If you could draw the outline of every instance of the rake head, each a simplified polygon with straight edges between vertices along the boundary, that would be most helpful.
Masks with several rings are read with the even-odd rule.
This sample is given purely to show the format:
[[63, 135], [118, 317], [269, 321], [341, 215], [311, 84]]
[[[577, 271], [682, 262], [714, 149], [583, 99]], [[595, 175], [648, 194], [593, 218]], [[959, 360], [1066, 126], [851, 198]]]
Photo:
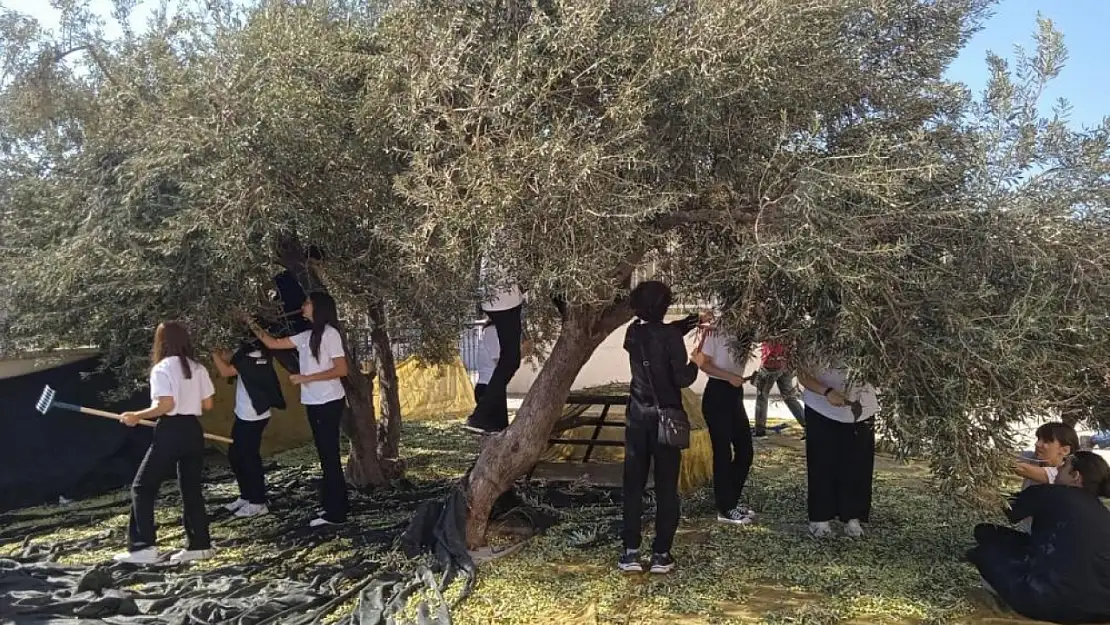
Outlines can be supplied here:
[[45, 414], [50, 410], [54, 403], [55, 396], [56, 392], [49, 385], [45, 386], [41, 395], [36, 405], [36, 408], [40, 413]]

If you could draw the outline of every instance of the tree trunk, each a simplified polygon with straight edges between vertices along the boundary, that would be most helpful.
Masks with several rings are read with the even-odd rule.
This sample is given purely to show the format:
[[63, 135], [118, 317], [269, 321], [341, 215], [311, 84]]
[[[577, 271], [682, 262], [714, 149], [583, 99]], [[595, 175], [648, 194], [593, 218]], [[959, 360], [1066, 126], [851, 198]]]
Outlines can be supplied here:
[[384, 306], [378, 303], [370, 306], [369, 313], [372, 326], [370, 335], [374, 348], [380, 393], [380, 417], [378, 421], [377, 442], [378, 455], [387, 479], [398, 479], [404, 474], [404, 465], [399, 453], [402, 420], [396, 364], [391, 347], [391, 343], [387, 328], [387, 319]]
[[[361, 371], [357, 365], [349, 369], [349, 373], [344, 382], [349, 406], [342, 421], [342, 428], [351, 443], [350, 453], [345, 469], [345, 477], [348, 483], [359, 488], [386, 484], [388, 481], [377, 453], [378, 444], [376, 423], [373, 404], [373, 388], [372, 379]], [[358, 362], [353, 357], [351, 362]]]
[[[351, 442], [351, 449], [344, 472], [347, 483], [360, 488], [388, 483], [378, 453], [378, 441], [376, 421], [374, 412], [372, 379], [361, 371], [359, 354], [347, 343], [346, 336], [341, 336], [349, 365], [349, 372], [343, 383], [347, 395], [348, 409], [343, 413], [342, 430]], [[275, 251], [283, 267], [292, 273], [307, 293], [318, 288], [323, 282], [308, 262], [304, 250], [296, 236], [288, 235], [278, 240]]]
[[494, 502], [519, 478], [534, 466], [543, 452], [553, 427], [558, 420], [574, 379], [601, 342], [631, 317], [631, 312], [626, 302], [619, 302], [603, 308], [572, 308], [551, 353], [525, 398], [509, 429], [488, 438], [471, 472], [467, 493], [469, 508], [466, 531], [468, 547], [477, 548], [484, 544], [487, 525]]

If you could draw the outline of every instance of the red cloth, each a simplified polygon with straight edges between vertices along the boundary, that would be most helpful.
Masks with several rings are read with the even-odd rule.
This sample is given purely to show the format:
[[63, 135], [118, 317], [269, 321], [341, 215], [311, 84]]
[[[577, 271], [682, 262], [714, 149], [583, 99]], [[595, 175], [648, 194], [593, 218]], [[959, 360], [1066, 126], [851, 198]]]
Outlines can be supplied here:
[[765, 342], [761, 344], [762, 368], [770, 370], [776, 370], [781, 369], [786, 366], [788, 359], [789, 351], [786, 345], [779, 343]]

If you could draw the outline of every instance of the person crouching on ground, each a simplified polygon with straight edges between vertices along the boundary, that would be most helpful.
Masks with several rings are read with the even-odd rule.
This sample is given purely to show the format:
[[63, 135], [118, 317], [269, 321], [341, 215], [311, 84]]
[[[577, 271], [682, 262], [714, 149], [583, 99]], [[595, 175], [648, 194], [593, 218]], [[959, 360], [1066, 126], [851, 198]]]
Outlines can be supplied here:
[[228, 451], [228, 458], [239, 488], [239, 497], [226, 508], [238, 517], [251, 517], [268, 514], [265, 478], [261, 454], [262, 436], [271, 416], [271, 408], [282, 410], [286, 407], [279, 380], [273, 365], [273, 357], [253, 335], [233, 353], [214, 353], [213, 360], [220, 375], [228, 379], [235, 378], [235, 420], [232, 430], [232, 443]]
[[632, 376], [628, 409], [623, 471], [623, 552], [618, 561], [618, 569], [628, 572], [641, 572], [640, 548], [643, 499], [649, 468], [654, 460], [654, 483], [656, 499], [655, 538], [650, 566], [651, 573], [662, 574], [672, 571], [676, 562], [670, 553], [680, 517], [678, 483], [682, 451], [677, 447], [661, 444], [659, 437], [659, 408], [682, 409], [681, 389], [690, 386], [698, 375], [698, 364], [688, 361], [682, 329], [692, 329], [696, 323], [662, 323], [672, 301], [671, 290], [661, 282], [647, 281], [633, 289], [630, 297], [632, 308], [637, 319], [627, 329], [624, 346], [629, 355]]
[[845, 524], [845, 535], [856, 538], [863, 536], [862, 523], [868, 522], [871, 507], [875, 444], [874, 419], [880, 408], [876, 390], [873, 386], [852, 381], [850, 372], [843, 364], [835, 362], [800, 371], [798, 376], [804, 388], [803, 396], [806, 426], [807, 504], [811, 535], [819, 539], [832, 535], [830, 522], [837, 517]]
[[1068, 457], [1059, 470], [1054, 484], [1037, 484], [1023, 490], [1012, 500], [1007, 516], [1012, 523], [1032, 518], [1031, 534], [998, 525], [980, 524], [973, 530], [977, 546], [967, 553], [968, 560], [980, 571], [985, 586], [1016, 612], [1031, 619], [1063, 623], [1110, 623], [1110, 512], [1099, 498], [1110, 498], [1110, 467], [1097, 453], [1080, 451]]
[[753, 463], [754, 451], [750, 426], [744, 403], [744, 370], [750, 355], [748, 345], [738, 345], [718, 327], [704, 328], [698, 350], [702, 355], [701, 369], [709, 376], [703, 395], [702, 408], [711, 439], [713, 458], [713, 487], [719, 522], [741, 525], [753, 523], [756, 515], [750, 507], [741, 503], [741, 496]]
[[304, 405], [321, 465], [322, 475], [321, 496], [323, 513], [309, 522], [309, 526], [315, 528], [344, 523], [348, 512], [349, 502], [340, 453], [340, 423], [346, 403], [346, 394], [341, 380], [349, 371], [334, 298], [322, 292], [313, 292], [303, 304], [302, 314], [311, 324], [311, 329], [286, 338], [274, 338], [250, 319], [251, 329], [268, 350], [297, 349], [300, 374], [290, 376], [290, 381], [300, 386], [302, 404]]
[[202, 487], [204, 440], [199, 418], [203, 411], [212, 410], [214, 388], [207, 370], [198, 363], [186, 328], [181, 323], [169, 321], [159, 325], [155, 332], [150, 379], [152, 406], [146, 410], [122, 413], [121, 421], [134, 428], [142, 420], [157, 419], [151, 444], [132, 483], [132, 503], [128, 532], [128, 552], [115, 556], [115, 561], [134, 564], [151, 564], [160, 560], [156, 545], [154, 508], [161, 482], [176, 471], [182, 501], [186, 548], [170, 556], [170, 561], [175, 564], [208, 558], [214, 555]]

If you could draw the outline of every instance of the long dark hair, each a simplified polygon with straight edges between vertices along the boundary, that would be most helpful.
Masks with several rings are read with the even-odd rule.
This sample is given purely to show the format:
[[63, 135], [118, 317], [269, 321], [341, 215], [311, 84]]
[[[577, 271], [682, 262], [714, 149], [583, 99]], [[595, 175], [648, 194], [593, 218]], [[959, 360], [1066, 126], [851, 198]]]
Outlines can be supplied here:
[[184, 379], [192, 379], [191, 361], [196, 360], [196, 354], [186, 328], [182, 323], [175, 321], [168, 321], [159, 325], [156, 330], [151, 355], [152, 365], [156, 365], [164, 359], [177, 356], [181, 366]]
[[1110, 467], [1100, 455], [1090, 451], [1078, 451], [1071, 455], [1071, 468], [1082, 476], [1082, 489], [1099, 497], [1110, 498]]
[[311, 324], [310, 349], [314, 358], [319, 362], [319, 350], [324, 332], [329, 325], [339, 331], [338, 315], [334, 299], [328, 294], [321, 292], [314, 292], [308, 295], [313, 307]]

